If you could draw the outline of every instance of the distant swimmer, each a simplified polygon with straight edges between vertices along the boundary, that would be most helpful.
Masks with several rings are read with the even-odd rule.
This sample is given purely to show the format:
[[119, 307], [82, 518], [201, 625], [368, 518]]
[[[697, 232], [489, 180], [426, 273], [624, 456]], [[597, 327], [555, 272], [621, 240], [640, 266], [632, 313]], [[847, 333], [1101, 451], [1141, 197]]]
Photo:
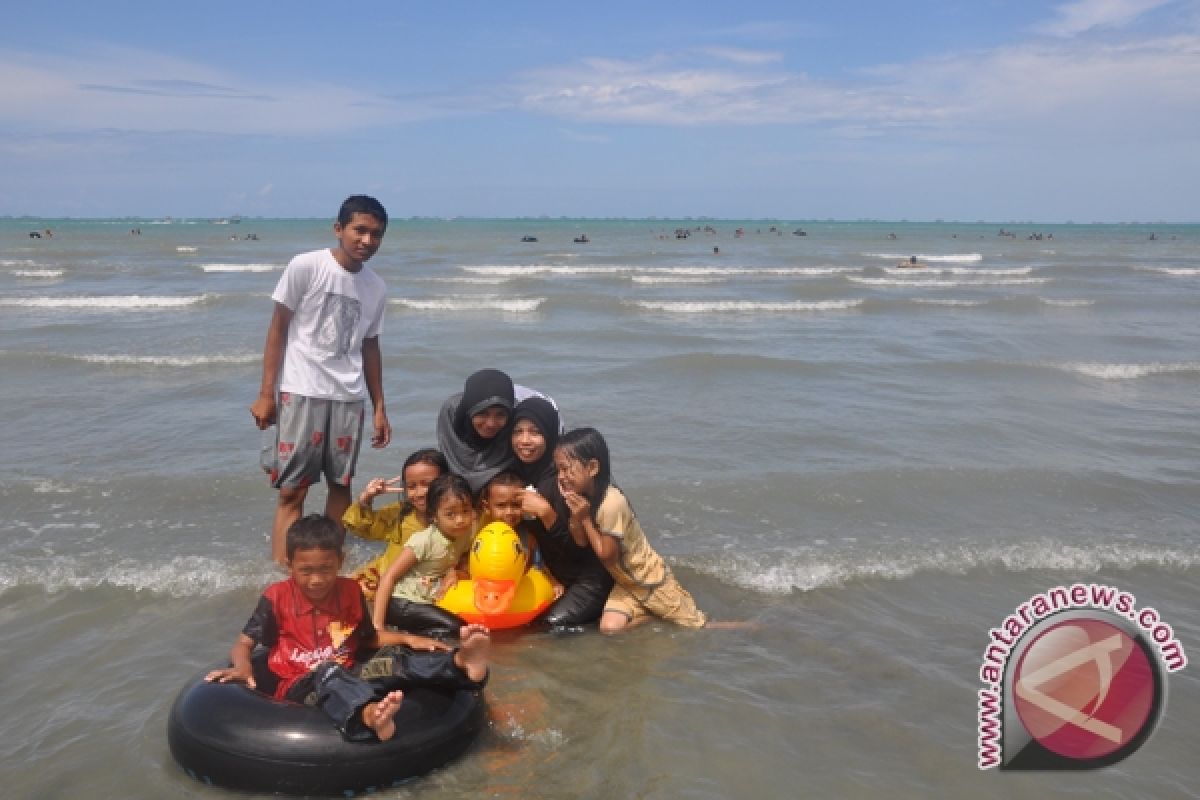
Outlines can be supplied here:
[[918, 261], [916, 256], [912, 255], [907, 261], [900, 262], [897, 266], [900, 268], [924, 268], [926, 265]]

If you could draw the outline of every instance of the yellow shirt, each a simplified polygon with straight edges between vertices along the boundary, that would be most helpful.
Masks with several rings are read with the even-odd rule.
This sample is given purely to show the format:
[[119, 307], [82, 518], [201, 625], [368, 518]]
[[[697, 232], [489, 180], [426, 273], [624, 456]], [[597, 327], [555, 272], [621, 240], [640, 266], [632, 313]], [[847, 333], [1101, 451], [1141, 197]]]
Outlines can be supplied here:
[[402, 515], [403, 504], [393, 503], [376, 510], [353, 502], [343, 515], [342, 521], [347, 530], [364, 539], [388, 542], [384, 553], [355, 570], [352, 576], [359, 582], [368, 601], [373, 601], [381, 575], [400, 554], [405, 544], [412, 535], [427, 527], [418, 520], [415, 510]]

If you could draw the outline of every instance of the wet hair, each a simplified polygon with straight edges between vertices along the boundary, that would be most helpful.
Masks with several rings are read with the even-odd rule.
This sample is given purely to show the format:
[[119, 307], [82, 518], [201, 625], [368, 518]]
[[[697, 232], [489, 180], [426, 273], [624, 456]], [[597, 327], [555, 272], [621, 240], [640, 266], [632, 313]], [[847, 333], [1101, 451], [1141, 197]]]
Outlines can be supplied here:
[[516, 472], [510, 469], [506, 469], [498, 473], [488, 481], [481, 493], [481, 499], [486, 499], [490, 497], [489, 492], [493, 486], [507, 486], [519, 488], [525, 488], [526, 482]]
[[589, 497], [592, 502], [592, 513], [594, 517], [596, 508], [603, 500], [611, 481], [611, 469], [609, 452], [605, 439], [595, 428], [583, 427], [566, 432], [559, 438], [557, 449], [568, 456], [585, 464], [590, 460], [597, 461], [599, 468], [593, 484], [593, 496]]
[[290, 526], [286, 534], [286, 554], [289, 561], [294, 558], [295, 553], [300, 550], [320, 550], [334, 552], [341, 557], [343, 550], [344, 532], [338, 524], [326, 515], [318, 513], [313, 513], [299, 519]]
[[382, 204], [375, 198], [365, 195], [352, 195], [343, 202], [339, 210], [337, 219], [338, 223], [344, 226], [351, 222], [355, 213], [364, 213], [374, 217], [379, 220], [385, 230], [388, 223], [388, 215]]
[[[435, 467], [441, 476], [449, 472], [449, 466], [443, 454], [435, 448], [423, 448], [412, 453], [404, 460], [401, 472], [401, 479], [403, 483], [406, 479], [406, 473], [409, 467], [419, 464], [429, 465]], [[401, 507], [400, 516], [406, 516], [414, 510], [413, 502], [406, 494], [404, 502]]]
[[445, 501], [453, 499], [465, 499], [469, 504], [474, 505], [474, 496], [466, 479], [454, 473], [445, 472], [430, 483], [426, 496], [427, 512], [431, 520], [435, 517], [439, 506]]

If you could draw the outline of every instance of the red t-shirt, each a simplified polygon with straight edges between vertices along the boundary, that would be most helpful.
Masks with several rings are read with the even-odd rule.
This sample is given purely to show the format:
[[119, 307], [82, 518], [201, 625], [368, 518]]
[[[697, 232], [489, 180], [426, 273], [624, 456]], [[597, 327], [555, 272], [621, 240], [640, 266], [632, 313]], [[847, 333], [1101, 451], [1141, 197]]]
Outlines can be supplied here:
[[256, 642], [269, 648], [268, 667], [281, 680], [273, 695], [281, 700], [297, 680], [307, 674], [320, 662], [333, 660], [349, 670], [354, 666], [356, 655], [363, 642], [374, 639], [376, 631], [359, 584], [350, 578], [338, 577], [334, 590], [319, 607], [306, 598], [292, 578], [271, 585], [264, 592], [254, 613], [242, 632]]

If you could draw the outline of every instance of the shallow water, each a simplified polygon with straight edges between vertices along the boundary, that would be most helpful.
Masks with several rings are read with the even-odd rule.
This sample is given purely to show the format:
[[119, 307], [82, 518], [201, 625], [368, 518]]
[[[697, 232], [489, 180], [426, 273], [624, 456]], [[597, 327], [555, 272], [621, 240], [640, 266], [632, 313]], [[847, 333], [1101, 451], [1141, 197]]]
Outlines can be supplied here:
[[[474, 368], [496, 366], [557, 398], [569, 425], [593, 424], [607, 434], [620, 481], [652, 538], [702, 605], [718, 618], [755, 621], [754, 630], [689, 632], [658, 624], [612, 640], [595, 634], [501, 636], [489, 695], [491, 726], [464, 759], [389, 794], [398, 797], [834, 797], [1187, 796], [1200, 781], [1188, 743], [1200, 696], [1192, 667], [1170, 677], [1167, 713], [1150, 742], [1125, 762], [1089, 775], [985, 773], [976, 768], [976, 691], [987, 632], [1033, 594], [1079, 580], [1119, 586], [1160, 611], [1186, 649], [1198, 643], [1195, 395], [1200, 376], [1195, 315], [1200, 305], [1200, 228], [1044, 225], [1054, 240], [998, 237], [993, 225], [834, 223], [754, 222], [396, 220], [374, 265], [388, 282], [391, 302], [382, 345], [394, 445], [362, 456], [359, 475], [392, 474], [407, 452], [432, 442], [435, 410]], [[0, 476], [0, 676], [10, 711], [0, 723], [0, 774], [9, 797], [218, 797], [174, 766], [163, 739], [167, 709], [185, 678], [222, 657], [273, 571], [265, 559], [272, 495], [256, 466], [259, 435], [248, 416], [274, 281], [292, 253], [331, 242], [326, 221], [245, 220], [240, 224], [0, 220], [0, 393], [10, 434]], [[674, 228], [707, 224], [718, 231], [675, 240]], [[895, 269], [912, 252], [928, 269]], [[24, 230], [49, 228], [53, 239], [28, 240]]]

